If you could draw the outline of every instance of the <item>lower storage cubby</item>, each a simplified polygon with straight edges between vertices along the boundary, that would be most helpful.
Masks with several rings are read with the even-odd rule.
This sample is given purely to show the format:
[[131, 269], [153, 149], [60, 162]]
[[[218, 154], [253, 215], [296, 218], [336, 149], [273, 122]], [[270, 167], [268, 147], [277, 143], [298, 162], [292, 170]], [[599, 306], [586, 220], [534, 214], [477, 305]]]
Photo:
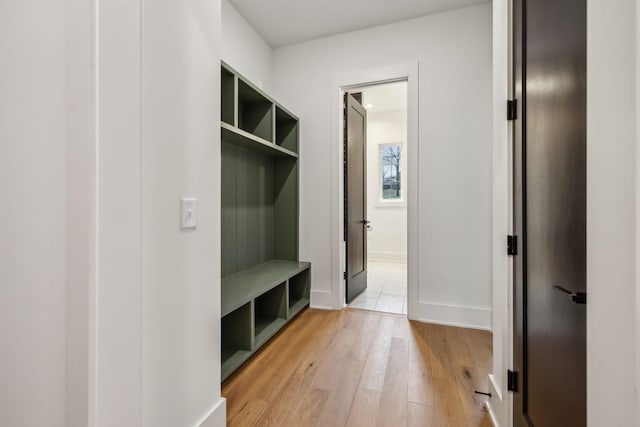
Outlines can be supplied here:
[[310, 263], [284, 260], [271, 260], [221, 279], [221, 296], [222, 327], [221, 336], [222, 370], [222, 381], [226, 379], [282, 328], [293, 317], [309, 305], [310, 283]]
[[289, 297], [289, 318], [294, 316], [306, 306], [309, 304], [310, 298], [310, 269], [305, 269], [289, 279], [288, 283]]
[[286, 323], [287, 316], [286, 295], [286, 282], [284, 282], [254, 299], [255, 319], [255, 346], [258, 347], [268, 340], [272, 336]]
[[221, 347], [222, 377], [225, 378], [245, 361], [250, 357], [252, 348], [252, 317], [251, 302], [249, 302], [221, 318]]

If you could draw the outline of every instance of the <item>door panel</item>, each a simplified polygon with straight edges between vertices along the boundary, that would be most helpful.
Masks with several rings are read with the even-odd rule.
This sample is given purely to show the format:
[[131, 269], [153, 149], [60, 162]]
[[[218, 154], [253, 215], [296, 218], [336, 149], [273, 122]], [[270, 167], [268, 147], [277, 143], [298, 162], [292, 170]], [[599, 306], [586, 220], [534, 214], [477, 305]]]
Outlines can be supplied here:
[[367, 267], [366, 204], [366, 111], [358, 101], [350, 94], [345, 94], [345, 195], [345, 226], [346, 248], [346, 302], [349, 303], [366, 288]]
[[515, 264], [515, 364], [523, 379], [514, 400], [515, 426], [586, 426], [586, 306], [575, 302], [557, 286], [581, 293], [586, 292], [586, 0], [514, 0], [514, 86], [519, 108], [515, 129], [515, 205], [514, 225], [521, 244]]

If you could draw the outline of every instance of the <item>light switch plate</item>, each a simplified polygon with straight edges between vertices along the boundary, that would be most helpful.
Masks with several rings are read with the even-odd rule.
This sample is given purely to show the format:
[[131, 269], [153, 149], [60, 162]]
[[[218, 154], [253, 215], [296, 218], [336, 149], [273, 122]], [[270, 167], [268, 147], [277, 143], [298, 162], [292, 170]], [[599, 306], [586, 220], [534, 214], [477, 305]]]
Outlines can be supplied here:
[[181, 229], [185, 230], [190, 229], [195, 229], [197, 225], [197, 199], [193, 198], [181, 198], [180, 209]]

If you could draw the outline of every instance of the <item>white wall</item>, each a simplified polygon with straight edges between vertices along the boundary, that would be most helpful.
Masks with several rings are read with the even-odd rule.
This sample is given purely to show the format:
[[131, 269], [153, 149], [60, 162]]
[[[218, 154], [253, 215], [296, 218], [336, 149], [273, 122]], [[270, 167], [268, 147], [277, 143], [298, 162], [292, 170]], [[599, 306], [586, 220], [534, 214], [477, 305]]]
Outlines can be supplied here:
[[65, 0], [31, 0], [20, 2], [0, 2], [0, 134], [0, 250], [0, 386], [0, 426], [65, 426], [65, 340], [66, 210], [65, 159], [66, 155], [65, 74]]
[[272, 86], [272, 49], [228, 0], [222, 0], [221, 56], [223, 60], [256, 85], [269, 93]]
[[[0, 425], [18, 426], [225, 426], [224, 400], [220, 397], [219, 302], [219, 190], [216, 186], [219, 155], [219, 113], [220, 9], [219, 1], [192, 0], [145, 3], [117, 0], [106, 2], [71, 0], [0, 5], [0, 53], [3, 65], [0, 77], [0, 195], [7, 201], [0, 213], [0, 336], [4, 345], [0, 357]], [[178, 199], [184, 195], [198, 197], [201, 215], [198, 229], [190, 233], [178, 232]]]
[[[208, 0], [160, 0], [144, 3], [142, 57], [142, 149], [141, 153], [142, 223], [142, 415], [143, 425], [156, 427], [195, 426], [221, 403], [220, 392], [220, 134], [219, 126], [220, 108], [220, 2]], [[179, 227], [179, 201], [181, 197], [197, 197], [197, 230], [181, 231]]]
[[[403, 150], [401, 154], [403, 174], [406, 170], [406, 135], [407, 123], [406, 110], [375, 112], [369, 110], [367, 116], [367, 218], [371, 223], [371, 230], [367, 232], [368, 244], [367, 250], [369, 261], [395, 262], [407, 262], [407, 211], [405, 203], [381, 202], [380, 197], [381, 176], [380, 163], [380, 144], [397, 143], [403, 144]], [[399, 86], [397, 90], [404, 90]]]
[[[90, 71], [93, 59], [96, 65], [92, 94], [78, 93], [80, 100], [95, 100], [93, 141], [95, 153], [78, 149], [77, 165], [91, 165], [95, 159], [95, 257], [90, 263], [96, 278], [94, 286], [89, 281], [88, 358], [88, 422], [68, 425], [187, 426], [224, 424], [224, 400], [220, 397], [219, 300], [219, 190], [216, 186], [219, 157], [219, 118], [220, 2], [201, 0], [139, 2], [122, 0], [100, 3], [96, 12], [97, 26], [90, 7], [81, 10], [85, 21], [72, 23], [81, 27], [89, 21], [96, 44], [86, 56], [74, 55], [75, 65]], [[186, 234], [179, 231], [179, 200], [183, 195], [199, 198], [199, 229]], [[82, 408], [76, 408], [79, 420]]]
[[640, 0], [636, 0], [636, 12], [635, 31], [636, 35], [635, 50], [635, 72], [636, 76], [635, 80], [636, 98], [635, 104], [636, 122], [635, 136], [636, 146], [636, 244], [636, 257], [635, 261], [636, 277], [636, 382], [635, 388], [636, 400], [636, 423], [640, 423], [640, 225], [638, 221], [638, 213], [640, 213], [640, 130], [637, 124], [640, 123]]
[[340, 271], [331, 271], [331, 237], [338, 232], [332, 229], [332, 191], [328, 175], [331, 170], [332, 113], [332, 76], [340, 71], [419, 61], [420, 191], [419, 251], [420, 279], [419, 301], [423, 311], [417, 315], [428, 320], [490, 328], [490, 281], [491, 104], [491, 4], [481, 4], [476, 6], [276, 49], [274, 53], [274, 70], [276, 95], [287, 103], [301, 118], [301, 245], [301, 258], [313, 262], [312, 303], [318, 304], [318, 295], [330, 293], [341, 276]]
[[97, 158], [96, 181], [96, 283], [90, 294], [90, 301], [94, 304], [90, 321], [93, 335], [91, 363], [95, 369], [90, 390], [95, 391], [95, 406], [91, 408], [90, 419], [99, 427], [111, 425], [134, 425], [141, 422], [140, 402], [141, 398], [141, 326], [140, 307], [141, 303], [140, 264], [141, 249], [140, 238], [140, 184], [141, 102], [140, 68], [141, 56], [140, 33], [141, 10], [140, 3], [123, 0], [115, 0], [110, 2], [96, 2], [96, 64], [95, 95], [97, 116], [95, 138]]
[[[90, 311], [89, 425], [197, 426], [210, 415], [208, 425], [223, 425], [224, 403], [220, 396], [219, 299], [219, 190], [216, 186], [219, 160], [219, 126], [214, 118], [219, 117], [220, 2], [203, 0], [159, 1], [148, 3], [120, 0], [100, 3], [95, 50], [97, 69], [95, 78], [97, 175], [96, 287], [89, 291]], [[199, 228], [189, 233], [179, 231], [179, 200], [182, 196], [199, 198]]]
[[637, 2], [633, 0], [620, 0], [614, 9], [602, 2], [587, 1], [587, 94], [587, 289], [589, 301], [587, 305], [587, 406], [588, 423], [592, 426], [611, 425], [637, 426], [640, 422], [636, 408], [638, 388], [636, 372], [638, 344], [636, 330], [636, 295], [638, 280], [637, 249], [638, 228], [637, 191], [637, 100], [638, 72], [636, 62], [638, 35]]

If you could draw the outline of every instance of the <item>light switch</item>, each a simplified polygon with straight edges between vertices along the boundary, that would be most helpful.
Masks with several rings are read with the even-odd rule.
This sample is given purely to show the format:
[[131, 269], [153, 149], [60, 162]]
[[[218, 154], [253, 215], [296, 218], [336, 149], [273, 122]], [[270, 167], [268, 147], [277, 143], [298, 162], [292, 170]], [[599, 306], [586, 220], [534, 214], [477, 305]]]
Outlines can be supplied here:
[[193, 198], [181, 198], [181, 229], [195, 229], [197, 225], [197, 199]]

